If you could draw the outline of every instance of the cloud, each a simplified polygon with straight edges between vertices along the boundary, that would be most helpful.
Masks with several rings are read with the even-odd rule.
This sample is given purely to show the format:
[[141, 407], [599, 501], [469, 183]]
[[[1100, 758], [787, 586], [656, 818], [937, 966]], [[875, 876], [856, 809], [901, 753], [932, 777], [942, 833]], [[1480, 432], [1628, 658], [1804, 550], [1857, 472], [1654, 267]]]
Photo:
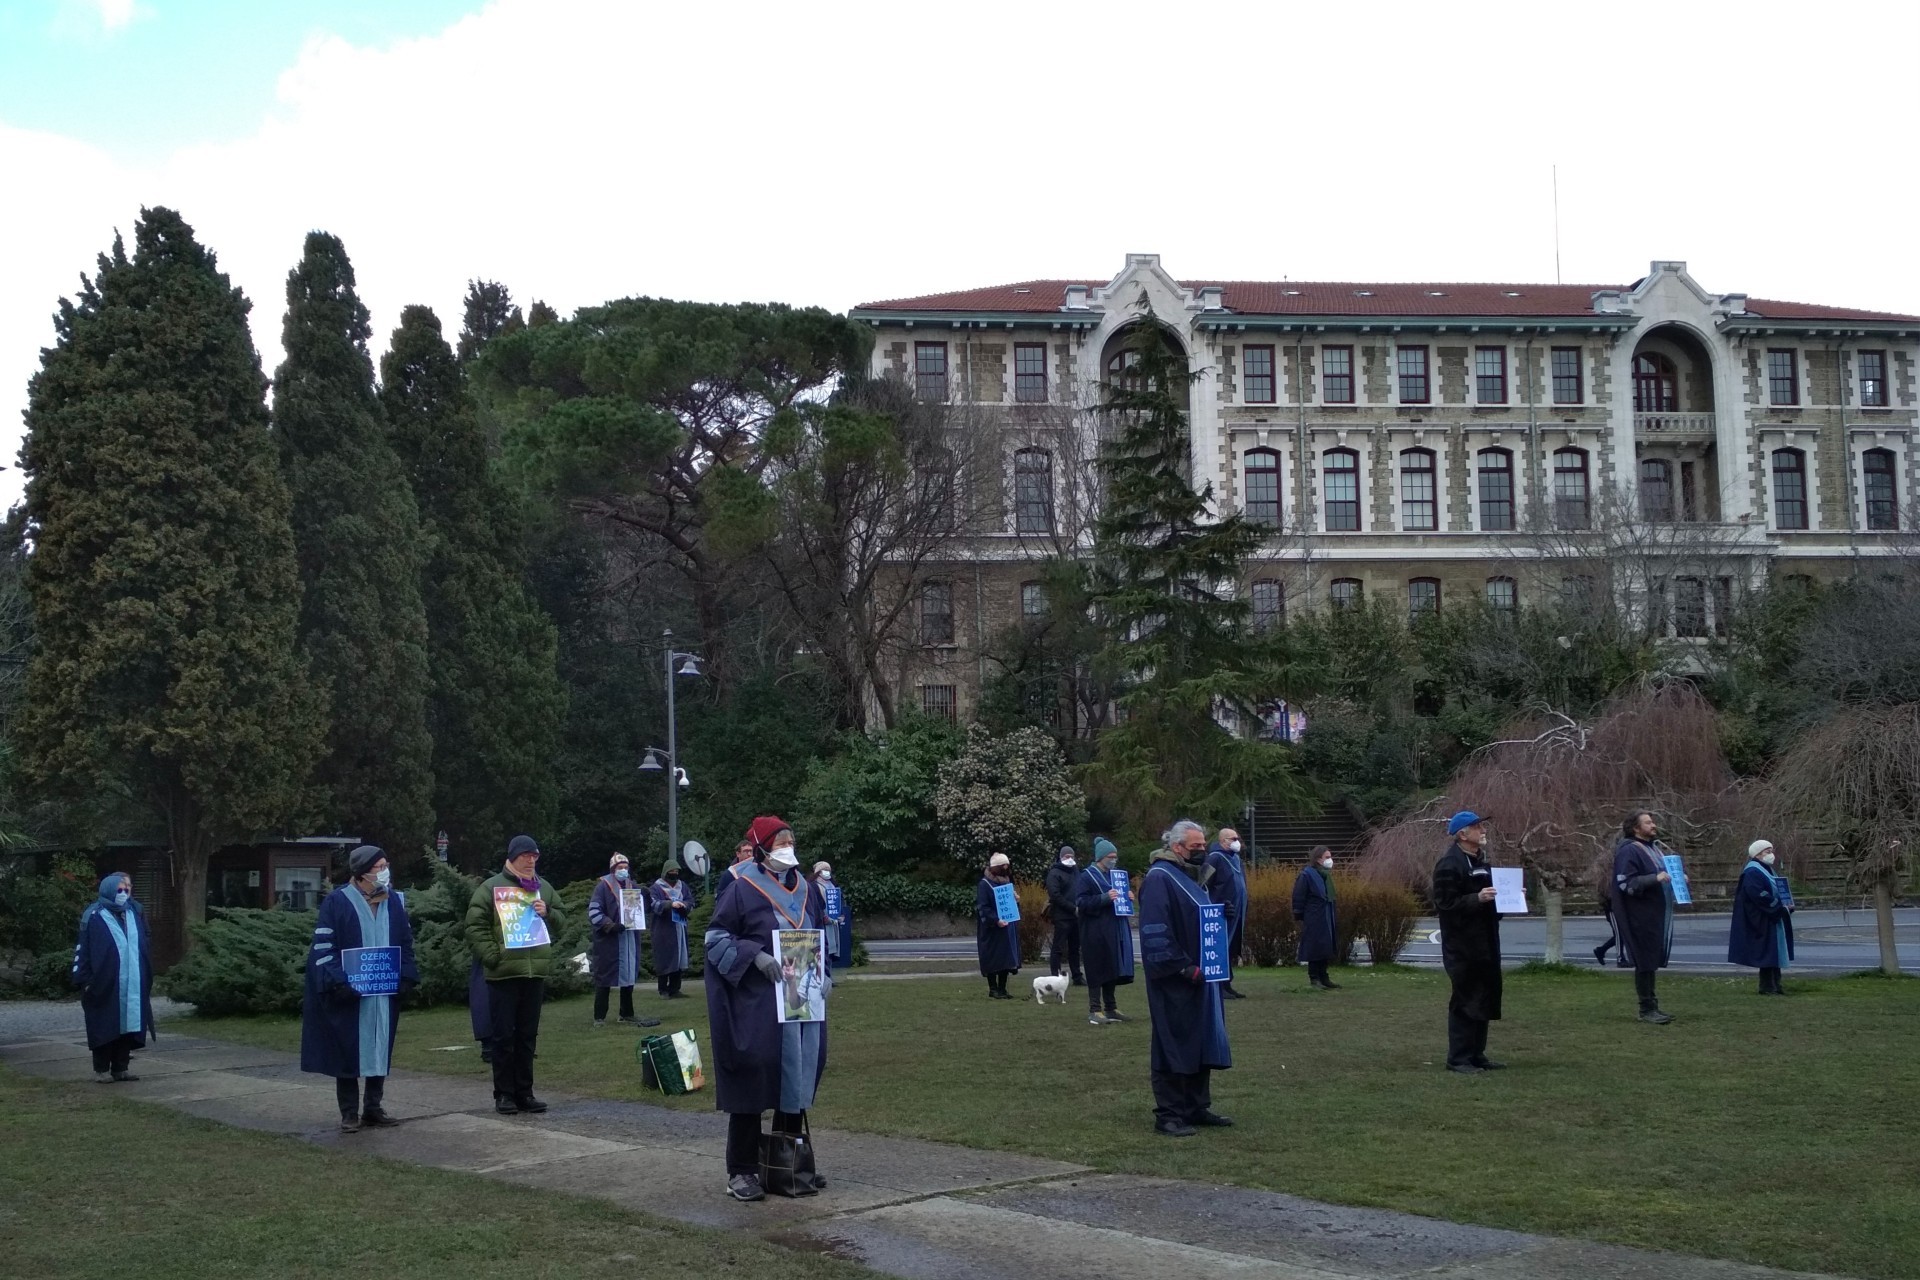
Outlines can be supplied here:
[[117, 30], [131, 24], [137, 17], [146, 16], [146, 11], [131, 0], [91, 0], [92, 7], [97, 10], [102, 27], [109, 32]]
[[153, 10], [138, 0], [60, 0], [50, 31], [56, 38], [87, 39], [118, 32], [140, 20], [153, 16]]

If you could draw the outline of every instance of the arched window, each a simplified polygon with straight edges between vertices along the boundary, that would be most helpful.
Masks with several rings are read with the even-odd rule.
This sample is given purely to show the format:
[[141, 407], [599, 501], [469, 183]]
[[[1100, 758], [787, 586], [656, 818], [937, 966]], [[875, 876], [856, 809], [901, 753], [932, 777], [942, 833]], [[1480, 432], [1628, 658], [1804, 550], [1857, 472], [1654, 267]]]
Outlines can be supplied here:
[[954, 644], [954, 621], [952, 584], [945, 581], [928, 581], [923, 584], [920, 595], [920, 640], [924, 646], [948, 646]]
[[1866, 451], [1863, 456], [1864, 480], [1867, 527], [1871, 531], [1894, 530], [1899, 529], [1897, 481], [1895, 466], [1895, 456], [1890, 449], [1877, 448]]
[[1257, 448], [1246, 452], [1243, 462], [1244, 488], [1244, 508], [1247, 518], [1254, 523], [1276, 527], [1281, 524], [1282, 508], [1280, 489], [1280, 455], [1273, 449]]
[[1416, 624], [1426, 617], [1438, 614], [1440, 607], [1440, 582], [1437, 578], [1423, 577], [1409, 580], [1408, 588], [1409, 621]]
[[1635, 411], [1645, 413], [1670, 413], [1678, 410], [1677, 376], [1674, 364], [1668, 357], [1657, 353], [1643, 353], [1634, 358], [1634, 387]]
[[1363, 584], [1359, 579], [1339, 578], [1330, 582], [1329, 599], [1331, 607], [1336, 610], [1346, 610], [1357, 609], [1363, 602]]
[[1809, 528], [1805, 455], [1801, 450], [1790, 448], [1773, 450], [1771, 466], [1776, 528], [1783, 530], [1805, 530]]
[[1329, 449], [1323, 456], [1323, 523], [1326, 530], [1332, 532], [1356, 532], [1360, 530], [1359, 472], [1357, 451], [1345, 448]]
[[1487, 579], [1485, 588], [1487, 605], [1498, 614], [1513, 614], [1517, 609], [1517, 585], [1513, 577], [1498, 576]]
[[1273, 579], [1258, 579], [1251, 584], [1250, 595], [1252, 622], [1256, 629], [1265, 630], [1284, 624], [1284, 590], [1280, 581]]
[[1478, 465], [1480, 530], [1485, 531], [1512, 531], [1515, 527], [1515, 497], [1512, 454], [1505, 448], [1486, 448], [1478, 452]]
[[1040, 449], [1021, 449], [1014, 454], [1015, 506], [1015, 532], [1022, 534], [1048, 535], [1054, 533], [1054, 506], [1050, 452]]
[[1672, 464], [1665, 459], [1650, 458], [1641, 460], [1639, 467], [1639, 494], [1642, 519], [1651, 522], [1671, 522], [1674, 517], [1672, 475]]
[[1437, 475], [1434, 451], [1424, 448], [1411, 448], [1400, 453], [1400, 481], [1402, 504], [1401, 521], [1402, 529], [1410, 531], [1437, 531]]
[[1590, 525], [1590, 497], [1588, 467], [1588, 455], [1584, 449], [1564, 448], [1553, 453], [1554, 489], [1554, 515], [1556, 527], [1563, 529], [1587, 529]]

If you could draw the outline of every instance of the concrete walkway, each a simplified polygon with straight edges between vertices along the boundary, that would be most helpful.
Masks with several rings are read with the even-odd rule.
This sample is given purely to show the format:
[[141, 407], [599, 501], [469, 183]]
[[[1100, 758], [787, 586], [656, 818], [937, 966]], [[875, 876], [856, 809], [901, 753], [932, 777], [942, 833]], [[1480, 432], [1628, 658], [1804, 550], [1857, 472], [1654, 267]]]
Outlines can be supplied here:
[[340, 1134], [331, 1081], [299, 1072], [296, 1059], [282, 1052], [170, 1035], [135, 1058], [136, 1083], [95, 1085], [82, 1035], [11, 1031], [0, 1018], [0, 1063], [23, 1073], [172, 1108], [221, 1123], [286, 1135], [325, 1146], [451, 1169], [612, 1202], [701, 1225], [756, 1233], [790, 1247], [831, 1254], [909, 1280], [1031, 1280], [1035, 1275], [1072, 1274], [1119, 1280], [1156, 1280], [1178, 1274], [1289, 1280], [1421, 1277], [1431, 1280], [1783, 1280], [1787, 1272], [1455, 1224], [1386, 1211], [1344, 1208], [1273, 1193], [1091, 1172], [1075, 1165], [1006, 1153], [852, 1133], [819, 1131], [815, 1140], [830, 1187], [817, 1197], [740, 1204], [723, 1196], [723, 1120], [717, 1114], [550, 1094], [551, 1111], [540, 1117], [499, 1117], [474, 1081], [396, 1071], [387, 1088], [387, 1104], [401, 1127]]

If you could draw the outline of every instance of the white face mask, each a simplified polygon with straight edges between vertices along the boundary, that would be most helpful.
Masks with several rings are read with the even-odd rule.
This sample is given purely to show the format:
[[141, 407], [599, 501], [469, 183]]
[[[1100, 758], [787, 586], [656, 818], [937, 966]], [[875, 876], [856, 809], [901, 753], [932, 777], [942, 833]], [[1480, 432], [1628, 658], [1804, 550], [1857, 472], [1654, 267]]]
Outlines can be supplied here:
[[770, 849], [767, 855], [767, 860], [770, 865], [781, 868], [796, 868], [798, 864], [797, 852], [795, 846], [789, 845]]
[[1323, 858], [1320, 862], [1320, 867], [1325, 870], [1331, 870], [1333, 866], [1333, 859], [1329, 858]]
[[114, 899], [114, 904], [119, 907], [125, 907], [130, 900], [130, 893], [124, 890], [116, 892]]
[[1235, 840], [1226, 845], [1227, 851], [1237, 854], [1241, 852], [1242, 846], [1240, 840]]
[[1769, 866], [1775, 865], [1776, 857], [1774, 851], [1768, 850], [1760, 855], [1759, 860], [1762, 864]]
[[822, 880], [831, 881], [832, 877], [832, 873], [830, 869], [824, 868], [818, 872], [818, 877]]
[[1070, 868], [1077, 865], [1076, 859], [1071, 857], [1065, 857], [1060, 860], [1062, 865]]
[[377, 888], [385, 889], [391, 885], [391, 868], [382, 868], [375, 872], [374, 881]]

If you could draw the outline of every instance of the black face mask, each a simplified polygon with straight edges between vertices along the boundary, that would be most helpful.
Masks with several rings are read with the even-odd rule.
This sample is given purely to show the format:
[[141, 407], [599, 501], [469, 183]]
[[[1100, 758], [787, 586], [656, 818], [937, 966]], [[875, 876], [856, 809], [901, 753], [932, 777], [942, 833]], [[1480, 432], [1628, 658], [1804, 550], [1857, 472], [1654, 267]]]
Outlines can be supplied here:
[[677, 883], [680, 877], [678, 872], [670, 872], [665, 875], [665, 879], [669, 884]]
[[1205, 848], [1187, 851], [1184, 856], [1189, 865], [1198, 866], [1205, 864], [1208, 853]]

